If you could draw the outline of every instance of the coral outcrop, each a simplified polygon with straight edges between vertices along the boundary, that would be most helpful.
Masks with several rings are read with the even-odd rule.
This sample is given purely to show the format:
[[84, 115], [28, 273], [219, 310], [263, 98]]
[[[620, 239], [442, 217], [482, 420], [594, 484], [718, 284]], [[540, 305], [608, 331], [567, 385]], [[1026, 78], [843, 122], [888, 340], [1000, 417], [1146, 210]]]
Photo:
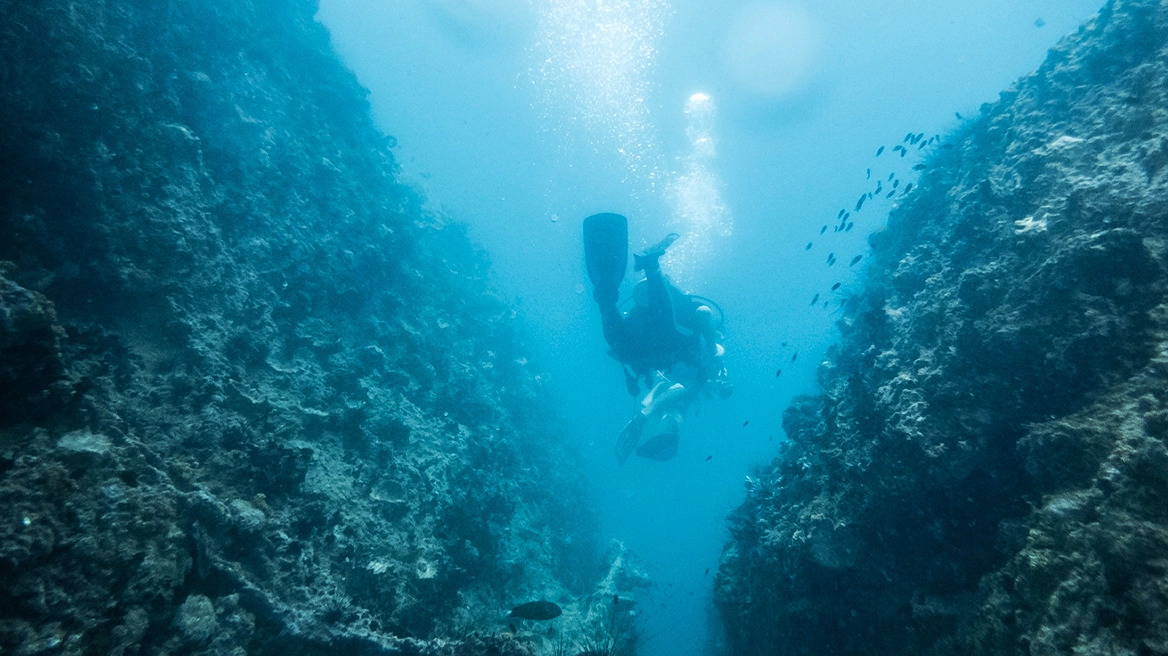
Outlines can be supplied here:
[[417, 194], [398, 183], [389, 140], [371, 125], [364, 91], [334, 57], [312, 2], [301, 0], [0, 2], [0, 518], [0, 652], [7, 654], [533, 654], [525, 629], [499, 621], [509, 606], [532, 599], [568, 600], [589, 591], [591, 519], [579, 502], [581, 484], [536, 375], [528, 370], [510, 310], [490, 294], [485, 281], [486, 262], [456, 225], [425, 209]]
[[788, 441], [772, 465], [762, 470], [735, 516], [716, 584], [716, 598], [735, 654], [1168, 654], [1168, 190], [1168, 4], [1154, 0], [1113, 0], [1093, 19], [1054, 48], [1040, 68], [984, 107], [929, 160], [919, 187], [891, 212], [887, 229], [871, 237], [873, 252], [865, 283], [841, 323], [842, 340], [820, 367], [821, 395], [797, 399], [784, 413]]

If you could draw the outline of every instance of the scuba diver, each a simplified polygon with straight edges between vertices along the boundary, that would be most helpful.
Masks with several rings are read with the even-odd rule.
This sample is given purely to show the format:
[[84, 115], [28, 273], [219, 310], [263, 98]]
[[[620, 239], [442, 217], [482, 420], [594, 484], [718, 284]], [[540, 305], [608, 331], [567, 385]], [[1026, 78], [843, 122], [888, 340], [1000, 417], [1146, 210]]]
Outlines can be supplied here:
[[[713, 301], [681, 292], [668, 281], [660, 269], [659, 259], [679, 236], [672, 233], [634, 258], [634, 270], [645, 274], [633, 289], [633, 307], [623, 315], [618, 306], [620, 284], [624, 279], [628, 262], [627, 218], [619, 214], [603, 213], [586, 217], [583, 226], [586, 264], [601, 316], [602, 329], [612, 357], [622, 363], [627, 390], [635, 397], [645, 388], [640, 407], [621, 432], [616, 445], [617, 460], [622, 464], [632, 452], [651, 459], [668, 460], [676, 454], [684, 411], [703, 393], [717, 392], [724, 399], [733, 391], [721, 362], [725, 349], [718, 342], [722, 318]], [[646, 426], [652, 426], [654, 436], [640, 445]]]

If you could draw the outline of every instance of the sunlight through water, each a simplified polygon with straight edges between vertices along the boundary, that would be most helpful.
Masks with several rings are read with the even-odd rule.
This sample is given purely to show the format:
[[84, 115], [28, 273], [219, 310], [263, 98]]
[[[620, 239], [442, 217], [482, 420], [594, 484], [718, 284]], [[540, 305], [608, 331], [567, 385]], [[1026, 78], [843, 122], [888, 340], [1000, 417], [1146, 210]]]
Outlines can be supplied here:
[[665, 261], [676, 283], [683, 285], [692, 283], [699, 269], [718, 252], [718, 239], [730, 236], [732, 229], [732, 217], [722, 198], [723, 181], [711, 166], [717, 152], [712, 127], [715, 111], [713, 99], [707, 94], [695, 93], [685, 102], [686, 135], [691, 150], [681, 158], [682, 170], [667, 183], [666, 194], [673, 216], [673, 229], [681, 234], [681, 240], [668, 252]]
[[670, 228], [683, 236], [666, 259], [678, 284], [692, 282], [703, 264], [718, 252], [717, 240], [731, 235], [731, 216], [722, 197], [723, 182], [712, 166], [716, 153], [713, 129], [715, 110], [714, 100], [705, 93], [694, 93], [685, 103], [687, 151], [671, 158], [661, 151], [649, 102], [658, 48], [671, 8], [662, 0], [599, 0], [592, 2], [549, 0], [541, 8], [537, 37], [531, 51], [538, 63], [531, 71], [539, 93], [545, 128], [553, 131], [582, 129], [585, 140], [601, 155], [612, 155], [626, 167], [625, 179], [648, 194], [661, 197], [670, 211]]
[[581, 123], [591, 145], [600, 153], [612, 148], [622, 157], [632, 178], [644, 178], [649, 187], [654, 187], [660, 168], [653, 125], [647, 103], [652, 90], [651, 73], [656, 63], [659, 43], [664, 33], [664, 24], [671, 10], [664, 0], [547, 0], [541, 8], [536, 40], [531, 49], [538, 62], [531, 71], [542, 99], [545, 121], [569, 131]]
[[751, 5], [740, 10], [735, 17], [728, 32], [725, 48], [726, 65], [731, 78], [741, 87], [758, 95], [777, 100], [797, 92], [809, 81], [817, 63], [819, 46], [814, 22], [804, 10], [794, 6], [770, 3]]

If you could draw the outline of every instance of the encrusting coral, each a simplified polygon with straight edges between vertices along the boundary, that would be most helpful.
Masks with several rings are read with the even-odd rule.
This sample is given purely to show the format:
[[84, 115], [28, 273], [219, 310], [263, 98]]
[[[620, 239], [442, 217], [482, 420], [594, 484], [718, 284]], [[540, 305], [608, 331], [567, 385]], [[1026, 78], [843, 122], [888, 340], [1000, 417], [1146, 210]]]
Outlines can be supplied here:
[[364, 91], [333, 55], [313, 2], [264, 0], [153, 3], [118, 0], [0, 4], [0, 337], [0, 652], [16, 654], [332, 654], [529, 654], [530, 637], [505, 631], [497, 618], [518, 599], [581, 597], [603, 571], [573, 454], [564, 446], [539, 378], [524, 356], [512, 311], [490, 293], [484, 257], [469, 244], [462, 227], [424, 208], [420, 196], [399, 182], [389, 139], [373, 128]]
[[1168, 5], [1154, 0], [1116, 0], [1051, 51], [1045, 63], [947, 138], [927, 163], [918, 187], [891, 212], [887, 229], [871, 236], [872, 253], [863, 291], [848, 302], [841, 341], [820, 368], [821, 396], [797, 398], [783, 415], [788, 441], [771, 466], [764, 468], [735, 517], [716, 583], [716, 598], [734, 654], [1168, 654], [1168, 373], [1168, 109]]

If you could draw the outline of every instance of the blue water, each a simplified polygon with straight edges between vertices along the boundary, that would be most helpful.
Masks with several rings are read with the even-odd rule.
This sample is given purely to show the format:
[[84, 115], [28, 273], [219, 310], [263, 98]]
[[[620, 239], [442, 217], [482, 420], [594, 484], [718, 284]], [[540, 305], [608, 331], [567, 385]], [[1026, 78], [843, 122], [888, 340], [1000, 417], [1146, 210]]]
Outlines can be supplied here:
[[[639, 556], [656, 583], [639, 603], [644, 656], [716, 653], [719, 642], [710, 589], [726, 534], [725, 517], [744, 498], [743, 477], [772, 458], [782, 437], [781, 414], [792, 395], [814, 391], [814, 369], [834, 337], [834, 310], [857, 281], [864, 263], [848, 268], [851, 257], [864, 253], [866, 236], [881, 226], [894, 200], [870, 200], [849, 232], [833, 233], [836, 214], [893, 172], [906, 182], [924, 153], [873, 155], [880, 145], [890, 148], [911, 131], [945, 135], [1019, 77], [1039, 66], [1047, 49], [1098, 9], [1098, 0], [1026, 0], [760, 3], [645, 0], [322, 0], [318, 18], [332, 31], [336, 46], [370, 92], [376, 121], [399, 142], [395, 150], [406, 179], [428, 193], [434, 208], [471, 225], [473, 238], [492, 256], [496, 286], [520, 311], [535, 366], [546, 376], [583, 452], [604, 535], [624, 541]], [[612, 454], [612, 441], [634, 408], [617, 364], [608, 358], [582, 262], [581, 218], [600, 210], [627, 214], [634, 249], [655, 241], [671, 230], [684, 235], [663, 267], [684, 289], [716, 299], [726, 310], [726, 362], [737, 388], [731, 400], [707, 402], [685, 423], [679, 457], [665, 464], [633, 459], [620, 468]]]

